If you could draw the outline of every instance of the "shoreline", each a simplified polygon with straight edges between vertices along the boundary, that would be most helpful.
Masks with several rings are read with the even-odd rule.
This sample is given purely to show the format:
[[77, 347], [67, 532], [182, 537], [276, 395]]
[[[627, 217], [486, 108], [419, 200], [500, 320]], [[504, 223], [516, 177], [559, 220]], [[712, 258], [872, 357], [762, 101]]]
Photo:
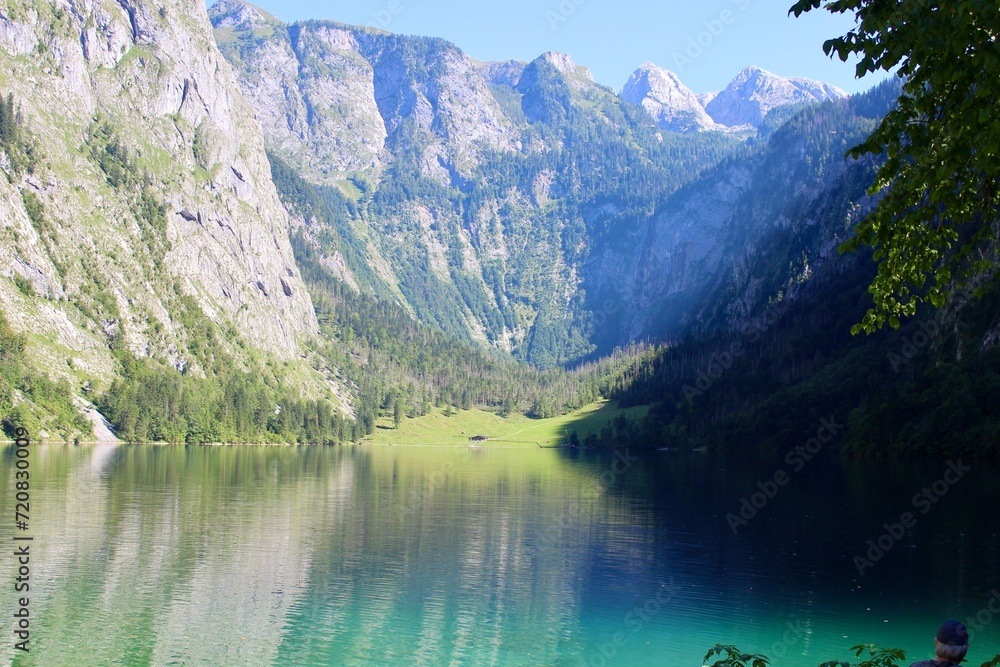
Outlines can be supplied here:
[[[464, 445], [424, 443], [412, 444], [377, 443], [356, 442], [331, 444], [313, 443], [181, 443], [159, 442], [95, 441], [86, 441], [72, 442], [49, 440], [32, 440], [31, 445], [91, 446], [104, 445], [133, 446], [140, 447], [202, 447], [349, 447], [402, 448], [443, 448], [460, 449], [464, 448], [485, 450], [490, 449], [560, 449], [559, 447], [541, 446], [533, 444], [511, 445]], [[0, 440], [0, 446], [14, 445], [16, 441], [10, 440]]]

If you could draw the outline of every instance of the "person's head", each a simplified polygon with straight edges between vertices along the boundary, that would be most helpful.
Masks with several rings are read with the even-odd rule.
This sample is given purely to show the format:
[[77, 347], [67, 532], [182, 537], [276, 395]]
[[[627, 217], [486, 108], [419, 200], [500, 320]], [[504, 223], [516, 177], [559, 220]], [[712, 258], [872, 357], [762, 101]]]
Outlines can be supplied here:
[[935, 639], [936, 656], [940, 659], [959, 664], [964, 659], [969, 647], [969, 638], [966, 626], [957, 620], [949, 620], [941, 625]]

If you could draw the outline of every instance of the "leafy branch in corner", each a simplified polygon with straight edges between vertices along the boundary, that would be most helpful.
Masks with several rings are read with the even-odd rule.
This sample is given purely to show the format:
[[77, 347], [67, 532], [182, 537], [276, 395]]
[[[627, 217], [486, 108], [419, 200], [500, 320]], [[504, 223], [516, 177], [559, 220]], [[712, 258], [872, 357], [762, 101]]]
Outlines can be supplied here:
[[[856, 657], [860, 658], [863, 653], [868, 652], [868, 659], [853, 666], [854, 667], [897, 667], [897, 662], [905, 660], [905, 653], [902, 649], [888, 648], [881, 648], [874, 644], [862, 644], [851, 647], [851, 650], [855, 652]], [[820, 667], [852, 667], [849, 662], [843, 661], [830, 661], [821, 664]]]
[[997, 268], [997, 239], [1000, 228], [1000, 128], [993, 111], [1000, 95], [1000, 6], [993, 0], [886, 2], [879, 0], [800, 0], [789, 11], [797, 16], [822, 6], [832, 13], [854, 13], [857, 26], [842, 37], [826, 41], [822, 47], [828, 56], [836, 55], [843, 61], [858, 55], [857, 76], [893, 71], [904, 83], [897, 103], [867, 140], [849, 151], [848, 157], [877, 156], [885, 157], [868, 194], [881, 197], [871, 214], [856, 227], [855, 236], [841, 246], [843, 252], [871, 245], [879, 270], [869, 289], [875, 304], [851, 331], [871, 333], [887, 324], [895, 328], [924, 301], [941, 308], [954, 293], [970, 290], [980, 297]]
[[734, 645], [726, 645], [718, 644], [707, 652], [703, 660], [707, 666], [713, 655], [725, 656], [725, 657], [711, 664], [710, 667], [748, 667], [766, 667], [770, 662], [769, 658], [760, 654], [751, 654], [741, 653], [739, 649]]
[[[899, 663], [906, 661], [905, 650], [894, 648], [882, 648], [874, 644], [860, 644], [850, 648], [858, 659], [867, 652], [867, 659], [854, 665], [846, 661], [830, 661], [822, 663], [818, 667], [899, 667]], [[705, 656], [703, 662], [709, 667], [765, 667], [771, 662], [765, 655], [742, 653], [737, 646], [717, 644]], [[980, 667], [1000, 667], [1000, 653], [990, 661], [984, 662]], [[712, 664], [708, 662], [715, 655], [726, 656]]]

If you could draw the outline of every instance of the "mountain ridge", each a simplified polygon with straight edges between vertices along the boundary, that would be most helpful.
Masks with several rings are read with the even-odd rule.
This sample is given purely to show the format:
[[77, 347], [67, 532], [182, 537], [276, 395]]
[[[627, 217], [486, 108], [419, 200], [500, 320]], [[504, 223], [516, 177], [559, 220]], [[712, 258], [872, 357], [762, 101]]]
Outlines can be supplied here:
[[[588, 340], [601, 339], [614, 346], [651, 333], [635, 304], [656, 302], [664, 296], [654, 291], [632, 300], [610, 319], [588, 294], [602, 292], [608, 284], [629, 285], [618, 274], [619, 261], [639, 261], [627, 253], [610, 258], [604, 248], [616, 237], [640, 238], [667, 196], [703, 169], [735, 150], [754, 133], [717, 125], [677, 77], [650, 64], [622, 95], [600, 84], [568, 55], [548, 51], [532, 61], [476, 62], [442, 39], [400, 36], [320, 21], [265, 26], [237, 0], [225, 0], [210, 11], [222, 50], [236, 69], [243, 90], [260, 112], [269, 149], [312, 182], [339, 187], [358, 209], [324, 260], [346, 281], [369, 291], [387, 290], [423, 321], [527, 360], [552, 359], [548, 351], [575, 341], [563, 362], [590, 351]], [[340, 112], [328, 118], [313, 104], [315, 124], [298, 132], [300, 137], [314, 131], [322, 146], [315, 154], [288, 139], [287, 100], [304, 90], [329, 91]], [[335, 160], [315, 156], [352, 154], [351, 144], [335, 132], [319, 137], [320, 129], [335, 126], [362, 137], [364, 127], [380, 127], [369, 148], [382, 144], [376, 163], [359, 174], [346, 168], [319, 175], [314, 165]], [[346, 244], [358, 245], [368, 264], [381, 266], [382, 288], [351, 274], [343, 261]], [[454, 123], [456, 103], [464, 106], [463, 114], [491, 117], [495, 122], [477, 124], [488, 140], [455, 141], [465, 125]], [[651, 106], [649, 95], [659, 83], [685, 103], [684, 114], [671, 109], [669, 96]], [[377, 95], [378, 81], [392, 81], [397, 92], [392, 98]], [[280, 86], [269, 72], [279, 63], [297, 63], [282, 72]], [[618, 166], [602, 165], [601, 152], [622, 156]], [[632, 202], [622, 202], [622, 191], [648, 192]], [[663, 129], [675, 120], [691, 136]], [[646, 289], [674, 289], [659, 281], [647, 281]], [[306, 225], [307, 236], [323, 233]], [[537, 280], [542, 266], [547, 280]]]
[[769, 112], [779, 107], [807, 103], [831, 101], [848, 97], [846, 92], [830, 84], [800, 77], [790, 78], [779, 76], [758, 67], [748, 66], [737, 75], [724, 90], [715, 95], [705, 105], [706, 112], [718, 123], [731, 127], [746, 126], [760, 127]]
[[[301, 280], [288, 235], [288, 216], [275, 190], [260, 128], [218, 49], [203, 5], [193, 0], [173, 0], [156, 5], [138, 0], [73, 1], [59, 5], [37, 1], [5, 6], [0, 19], [0, 90], [16, 103], [21, 146], [4, 146], [4, 178], [0, 178], [0, 251], [8, 258], [0, 285], [0, 304], [14, 333], [27, 337], [23, 353], [43, 375], [68, 384], [78, 395], [107, 389], [133, 364], [146, 364], [191, 378], [211, 377], [219, 367], [266, 376], [265, 366], [286, 368], [302, 381], [296, 390], [304, 396], [322, 396], [349, 411], [338, 387], [303, 361], [319, 330], [311, 298]], [[45, 411], [31, 400], [30, 385], [9, 395], [0, 391], [26, 414]], [[31, 163], [20, 168], [10, 157], [22, 149], [31, 152]]]
[[682, 133], [686, 132], [718, 130], [722, 129], [707, 113], [697, 96], [681, 82], [677, 75], [659, 67], [650, 62], [645, 62], [635, 71], [622, 89], [620, 96], [626, 101], [643, 107], [653, 118], [661, 130]]
[[722, 91], [709, 93], [694, 93], [683, 84], [677, 75], [650, 62], [644, 62], [631, 76], [622, 89], [621, 95], [626, 101], [644, 107], [663, 130], [675, 132], [736, 131], [760, 127], [770, 111], [789, 106], [830, 101], [847, 98], [847, 93], [830, 84], [802, 77], [781, 77], [755, 66], [746, 66]]
[[[863, 302], [863, 258], [839, 259], [836, 249], [871, 205], [866, 193], [877, 158], [845, 161], [846, 150], [872, 131], [900, 91], [890, 84], [848, 99], [824, 85], [746, 68], [724, 92], [698, 96], [667, 72], [645, 62], [629, 91], [604, 87], [567, 55], [549, 51], [530, 62], [479, 63], [442, 39], [398, 35], [324, 20], [287, 24], [234, 0], [207, 11], [188, 0], [169, 3], [81, 1], [75, 13], [37, 1], [0, 17], [0, 91], [14, 95], [0, 107], [0, 247], [13, 258], [0, 285], [0, 413], [7, 429], [53, 409], [59, 434], [88, 431], [75, 406], [88, 394], [125, 438], [138, 440], [340, 442], [370, 433], [380, 417], [420, 416], [436, 405], [552, 416], [603, 394], [658, 404], [647, 423], [649, 442], [704, 436], [717, 416], [762, 427], [753, 410], [798, 406], [788, 437], [795, 437], [807, 411], [797, 387], [853, 409], [870, 391], [850, 373], [866, 346], [822, 333], [829, 298], [839, 327]], [[735, 340], [772, 314], [793, 323], [759, 331], [762, 343], [714, 397], [695, 407], [670, 399], [715, 342]], [[714, 132], [702, 106], [735, 110], [742, 125]], [[673, 132], [674, 105], [703, 116]], [[766, 384], [750, 386], [759, 361], [770, 370]], [[668, 347], [633, 345], [636, 340], [681, 341]], [[821, 376], [845, 379], [824, 395]], [[997, 339], [995, 320], [981, 343]]]

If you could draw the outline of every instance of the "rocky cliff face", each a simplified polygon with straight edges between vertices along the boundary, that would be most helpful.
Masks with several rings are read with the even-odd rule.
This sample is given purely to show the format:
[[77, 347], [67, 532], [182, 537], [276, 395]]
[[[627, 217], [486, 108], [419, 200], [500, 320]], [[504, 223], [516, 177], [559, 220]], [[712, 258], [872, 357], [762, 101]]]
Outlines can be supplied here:
[[698, 97], [683, 84], [675, 74], [647, 62], [634, 72], [621, 91], [621, 98], [630, 103], [642, 106], [655, 120], [659, 128], [666, 131], [682, 133], [720, 129], [715, 122], [706, 112]]
[[447, 43], [319, 21], [287, 25], [237, 0], [224, 0], [211, 11], [214, 33], [200, 0], [169, 0], [156, 6], [144, 0], [0, 0], [0, 91], [16, 99], [18, 133], [0, 133], [0, 252], [10, 260], [0, 270], [0, 308], [16, 330], [25, 333], [33, 363], [80, 386], [108, 384], [123, 367], [111, 352], [122, 347], [196, 375], [225, 359], [245, 368], [276, 358], [294, 363], [273, 377], [292, 378], [305, 395], [337, 392], [336, 369], [303, 363], [318, 326], [291, 252], [287, 229], [346, 285], [402, 304], [421, 321], [543, 367], [571, 362], [640, 337], [678, 336], [719, 322], [734, 325], [761, 305], [793, 293], [832, 254], [870, 184], [863, 167], [843, 162], [844, 152], [875, 125], [852, 100], [817, 104], [769, 119], [762, 132], [714, 132], [696, 107], [703, 101], [729, 123], [754, 123], [778, 106], [838, 95], [833, 89], [749, 70], [717, 97], [694, 97], [670, 74], [647, 65], [621, 97], [564, 54], [548, 53], [530, 62], [478, 63]]
[[[620, 95], [595, 83], [589, 71], [564, 54], [549, 52], [530, 62], [475, 63], [455, 47], [439, 40], [399, 36], [327, 22], [308, 22], [287, 26], [238, 0], [222, 0], [210, 12], [218, 40], [259, 116], [269, 147], [314, 183], [338, 184], [357, 207], [347, 231], [391, 293], [422, 320], [544, 366], [589, 352], [595, 343], [611, 345], [649, 334], [678, 333], [696, 316], [696, 306], [738, 249], [732, 230], [771, 225], [772, 221], [736, 215], [754, 185], [758, 167], [745, 160], [730, 165], [726, 172], [670, 198], [671, 193], [740, 144], [730, 126], [757, 125], [771, 109], [807, 100], [818, 101], [838, 96], [834, 88], [747, 69], [720, 95], [697, 97], [672, 74], [647, 62], [634, 74]], [[340, 249], [327, 247], [324, 262], [341, 268]], [[321, 227], [302, 226], [320, 248]], [[359, 198], [345, 177], [359, 185], [359, 171], [367, 181]], [[340, 269], [344, 281], [366, 288], [360, 278]], [[719, 112], [714, 120], [704, 105]]]
[[16, 289], [10, 281], [0, 281], [0, 303], [14, 326], [38, 336], [37, 352], [57, 374], [108, 379], [112, 372], [107, 341], [120, 340], [136, 354], [158, 357], [180, 368], [191, 367], [190, 343], [198, 335], [191, 327], [207, 318], [233, 334], [218, 344], [236, 351], [238, 338], [279, 359], [296, 356], [300, 341], [318, 330], [311, 302], [300, 281], [288, 238], [288, 218], [273, 187], [260, 128], [214, 41], [203, 3], [198, 0], [167, 0], [156, 4], [142, 0], [1, 0], [0, 5], [0, 90], [13, 94], [36, 149], [37, 163], [28, 170], [5, 169], [8, 178], [0, 178], [0, 252], [11, 260], [1, 269], [6, 277], [28, 279], [33, 289]]
[[865, 191], [873, 178], [872, 164], [843, 160], [844, 153], [873, 130], [872, 103], [852, 98], [801, 112], [741, 160], [730, 160], [679, 191], [651, 216], [636, 227], [634, 243], [621, 250], [610, 246], [594, 254], [587, 272], [605, 276], [603, 299], [620, 303], [621, 340], [632, 340], [651, 333], [674, 338], [716, 326], [739, 328], [751, 312], [762, 313], [772, 302], [793, 297], [819, 268], [834, 262], [839, 245], [870, 205]]
[[[678, 334], [699, 318], [701, 303], [744, 251], [743, 244], [776, 224], [771, 208], [750, 204], [761, 182], [764, 158], [733, 160], [720, 172], [710, 171], [773, 109], [806, 101], [818, 102], [842, 97], [840, 90], [814, 82], [781, 78], [750, 67], [719, 95], [696, 96], [672, 74], [647, 63], [635, 73], [621, 94], [595, 83], [589, 71], [564, 54], [549, 52], [530, 62], [477, 63], [442, 40], [400, 36], [328, 22], [285, 25], [239, 0], [222, 0], [210, 12], [218, 40], [259, 116], [269, 147], [314, 183], [338, 185], [354, 207], [339, 228], [380, 277], [389, 297], [403, 302], [423, 321], [543, 365], [575, 358], [600, 345], [620, 344], [642, 335]], [[831, 186], [836, 167], [796, 185], [786, 183], [767, 191], [792, 209]], [[345, 282], [367, 289], [360, 273], [343, 270], [342, 251], [322, 245], [323, 224], [301, 227]], [[786, 142], [783, 158], [795, 166], [827, 159]]]
[[243, 93], [250, 102], [269, 139], [284, 155], [297, 157], [296, 166], [313, 179], [322, 182], [334, 175], [380, 168], [387, 132], [375, 99], [372, 66], [353, 50], [351, 37], [333, 28], [290, 34], [286, 26], [255, 7], [240, 3], [221, 2], [211, 9], [219, 43], [240, 70], [253, 75], [243, 77]]
[[784, 78], [755, 67], [747, 67], [721, 92], [695, 94], [686, 87], [675, 74], [647, 62], [635, 71], [622, 89], [621, 96], [627, 102], [642, 106], [664, 131], [683, 133], [711, 130], [721, 131], [744, 130], [760, 127], [768, 113], [777, 108], [842, 99], [848, 94], [833, 85], [804, 78]]
[[[560, 237], [568, 223], [549, 213], [572, 189], [557, 174], [560, 137], [571, 114], [630, 132], [614, 92], [594, 83], [591, 73], [564, 54], [546, 53], [532, 62], [477, 63], [443, 40], [401, 36], [329, 22], [280, 23], [254, 7], [235, 0], [222, 0], [209, 11], [220, 47], [237, 72], [241, 86], [261, 122], [269, 150], [314, 184], [338, 186], [355, 211], [340, 227], [340, 247], [323, 242], [325, 226], [304, 220], [301, 228], [345, 282], [402, 302], [419, 318], [471, 340], [529, 357], [536, 326], [555, 319], [559, 330], [573, 327], [569, 305], [579, 292], [579, 247], [568, 248]], [[346, 242], [373, 271], [350, 271], [343, 261]]]
[[739, 73], [727, 87], [706, 103], [705, 110], [717, 123], [732, 127], [747, 125], [758, 127], [769, 112], [778, 107], [796, 104], [821, 102], [846, 98], [847, 94], [842, 90], [832, 85], [804, 78], [785, 78], [756, 67], [747, 67]]
[[480, 64], [479, 68], [487, 82], [493, 85], [505, 85], [513, 88], [517, 86], [523, 73], [527, 63], [515, 60], [509, 60], [505, 61], [492, 62]]
[[375, 30], [317, 21], [286, 25], [240, 0], [221, 0], [209, 10], [219, 44], [239, 73], [243, 91], [258, 115], [269, 144], [313, 182], [336, 183], [359, 171], [375, 179], [394, 152], [420, 146], [421, 172], [444, 183], [458, 182], [471, 171], [479, 147], [511, 147], [512, 128], [489, 91], [487, 82], [474, 61], [454, 46], [438, 39], [402, 37]]

